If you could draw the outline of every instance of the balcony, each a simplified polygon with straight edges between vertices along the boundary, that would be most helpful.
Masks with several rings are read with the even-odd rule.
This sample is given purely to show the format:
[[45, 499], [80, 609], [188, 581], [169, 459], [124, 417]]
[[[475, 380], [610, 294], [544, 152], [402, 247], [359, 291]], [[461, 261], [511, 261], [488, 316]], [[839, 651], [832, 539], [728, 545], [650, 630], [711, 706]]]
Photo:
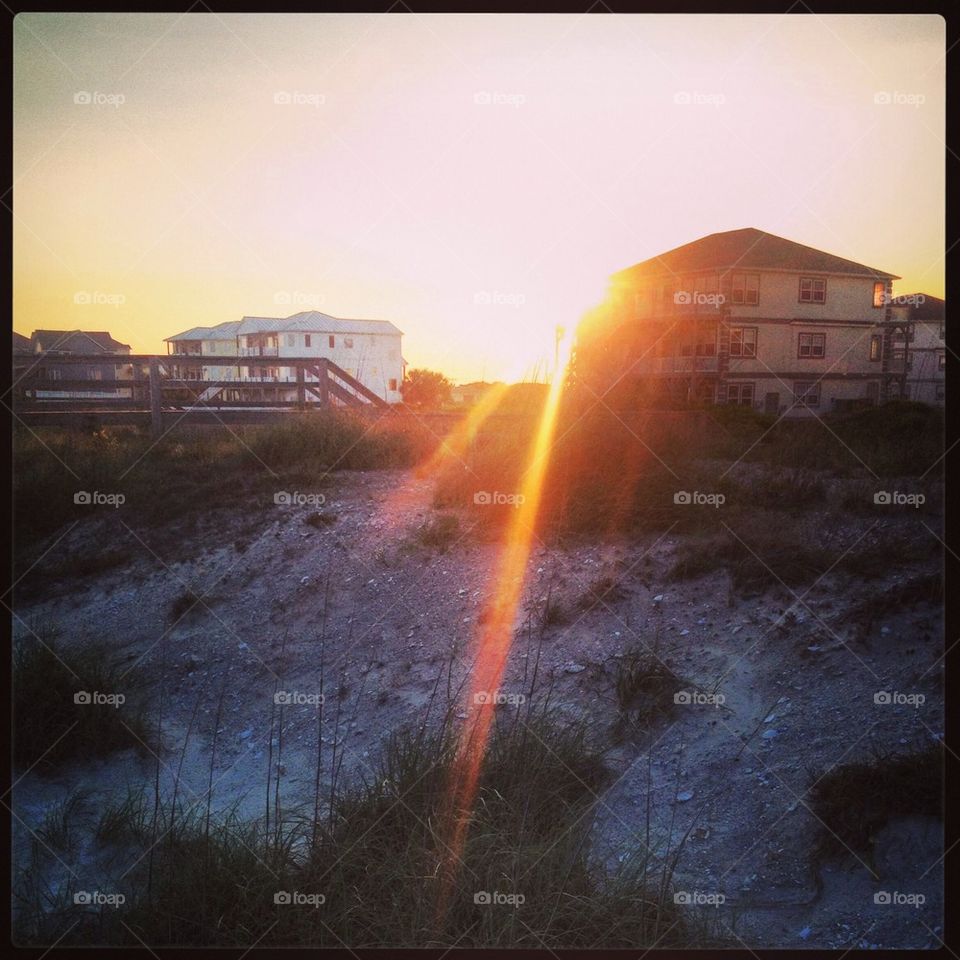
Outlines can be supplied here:
[[241, 347], [238, 355], [248, 357], [253, 356], [274, 357], [278, 357], [278, 347], [259, 346]]

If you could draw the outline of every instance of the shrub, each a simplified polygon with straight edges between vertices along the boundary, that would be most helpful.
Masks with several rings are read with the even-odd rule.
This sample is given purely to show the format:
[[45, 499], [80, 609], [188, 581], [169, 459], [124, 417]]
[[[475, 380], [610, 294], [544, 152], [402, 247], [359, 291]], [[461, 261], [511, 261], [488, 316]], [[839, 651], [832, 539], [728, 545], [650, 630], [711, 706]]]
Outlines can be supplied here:
[[[149, 728], [137, 694], [141, 682], [136, 672], [123, 670], [105, 643], [66, 647], [58, 643], [54, 631], [46, 629], [17, 638], [14, 647], [13, 681], [14, 695], [13, 724], [14, 759], [17, 763], [27, 767], [39, 762], [41, 769], [48, 769], [67, 760], [102, 755], [115, 750], [131, 748], [143, 751], [145, 742], [149, 742]], [[109, 703], [77, 702], [76, 695], [121, 694], [127, 699], [120, 707]]]

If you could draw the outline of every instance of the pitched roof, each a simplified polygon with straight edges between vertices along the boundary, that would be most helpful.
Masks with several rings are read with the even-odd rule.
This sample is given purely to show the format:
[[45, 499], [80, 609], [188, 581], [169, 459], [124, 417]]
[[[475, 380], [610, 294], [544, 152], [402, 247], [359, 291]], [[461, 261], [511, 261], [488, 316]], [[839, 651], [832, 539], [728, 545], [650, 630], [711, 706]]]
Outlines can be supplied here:
[[12, 344], [14, 353], [33, 353], [32, 343], [30, 338], [13, 331], [12, 334]]
[[34, 344], [39, 344], [41, 351], [56, 351], [85, 354], [102, 352], [112, 353], [130, 349], [130, 345], [115, 340], [107, 331], [86, 331], [78, 330], [35, 330], [31, 338]]
[[174, 336], [165, 338], [165, 342], [176, 340], [221, 340], [228, 341], [235, 340], [241, 321], [226, 321], [211, 327], [205, 326], [197, 326]]
[[165, 341], [182, 340], [234, 340], [237, 336], [253, 333], [287, 332], [403, 335], [401, 331], [390, 321], [344, 319], [336, 318], [317, 311], [306, 311], [284, 318], [245, 316], [239, 321], [228, 321], [212, 327], [196, 327], [165, 339]]
[[613, 277], [624, 280], [663, 274], [675, 275], [734, 268], [765, 270], [809, 271], [813, 273], [871, 277], [881, 279], [900, 279], [894, 275], [751, 227], [712, 234], [678, 247], [617, 272]]

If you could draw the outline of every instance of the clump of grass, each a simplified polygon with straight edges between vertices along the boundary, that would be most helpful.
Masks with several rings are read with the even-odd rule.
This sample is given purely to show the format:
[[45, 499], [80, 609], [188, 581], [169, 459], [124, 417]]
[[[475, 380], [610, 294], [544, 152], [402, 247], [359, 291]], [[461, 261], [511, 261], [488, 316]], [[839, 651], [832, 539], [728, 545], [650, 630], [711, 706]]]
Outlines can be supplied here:
[[[135, 671], [126, 672], [118, 663], [105, 643], [66, 647], [58, 642], [55, 632], [48, 628], [17, 638], [14, 645], [13, 682], [14, 694], [13, 727], [14, 759], [25, 767], [38, 763], [41, 769], [48, 769], [67, 760], [103, 755], [114, 750], [132, 748], [142, 751], [149, 740], [148, 724], [138, 696], [141, 681]], [[123, 695], [126, 699], [122, 706], [92, 702], [94, 694]]]
[[602, 576], [588, 586], [586, 590], [577, 601], [577, 608], [584, 611], [592, 610], [599, 606], [612, 606], [624, 599], [627, 595], [626, 591], [618, 580], [611, 576]]
[[544, 626], [563, 626], [571, 623], [571, 617], [566, 605], [550, 596], [545, 602], [541, 617], [542, 622]]
[[822, 478], [807, 470], [772, 468], [755, 471], [752, 476], [728, 475], [719, 484], [729, 503], [743, 505], [753, 509], [760, 507], [789, 511], [807, 508], [813, 504], [826, 502], [827, 488]]
[[52, 850], [67, 853], [72, 852], [75, 845], [77, 820], [83, 816], [89, 795], [84, 790], [73, 790], [65, 797], [53, 803], [48, 809], [34, 833]]
[[460, 533], [460, 523], [456, 515], [450, 514], [438, 514], [426, 521], [415, 531], [414, 539], [420, 546], [444, 552], [452, 546], [458, 538]]
[[878, 753], [867, 761], [839, 765], [818, 779], [810, 791], [810, 806], [822, 826], [817, 849], [821, 856], [840, 855], [850, 851], [870, 855], [873, 839], [878, 831], [893, 818], [915, 815], [943, 816], [943, 759], [941, 747], [932, 745], [919, 752], [903, 754]]
[[[157, 829], [141, 840], [146, 802], [120, 805], [109, 815], [110, 828], [151, 851], [129, 875], [127, 902], [115, 910], [90, 913], [65, 902], [46, 912], [25, 901], [19, 913], [26, 943], [46, 943], [54, 933], [65, 934], [63, 943], [174, 946], [302, 946], [344, 948], [485, 947], [547, 949], [606, 947], [678, 946], [707, 943], [705, 928], [673, 903], [669, 863], [640, 852], [613, 878], [588, 857], [584, 840], [595, 798], [611, 779], [600, 748], [591, 741], [584, 724], [557, 717], [545, 709], [497, 712], [458, 862], [449, 858], [451, 780], [462, 759], [460, 737], [447, 720], [431, 732], [420, 726], [388, 737], [373, 775], [350, 784], [338, 779], [323, 814], [292, 811], [266, 828], [263, 821], [245, 821], [231, 813], [212, 819], [183, 804], [161, 805]], [[521, 906], [483, 903], [481, 894], [521, 897]], [[303, 905], [289, 902], [295, 894], [322, 899]]]
[[615, 682], [615, 690], [618, 706], [618, 728], [622, 729], [625, 725], [636, 724], [645, 727], [669, 713], [673, 708], [675, 694], [683, 688], [683, 681], [657, 654], [656, 648], [652, 651], [636, 648], [626, 652], [618, 661]]

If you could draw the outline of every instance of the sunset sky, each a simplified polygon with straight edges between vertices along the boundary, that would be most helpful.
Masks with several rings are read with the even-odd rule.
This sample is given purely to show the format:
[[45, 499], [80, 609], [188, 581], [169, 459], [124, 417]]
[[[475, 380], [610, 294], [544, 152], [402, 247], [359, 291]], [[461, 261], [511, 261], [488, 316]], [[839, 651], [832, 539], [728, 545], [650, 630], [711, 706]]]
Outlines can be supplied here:
[[465, 16], [407, 14], [387, 15], [19, 15], [15, 20], [14, 329], [28, 336], [35, 327], [104, 329], [142, 353], [165, 350], [161, 339], [194, 325], [317, 309], [335, 316], [390, 319], [404, 331], [404, 356], [411, 365], [439, 369], [455, 380], [515, 379], [545, 372], [557, 325], [574, 326], [584, 309], [600, 300], [609, 273], [707, 233], [752, 226], [901, 275], [895, 291], [943, 295], [944, 117], [944, 22], [937, 16]]

